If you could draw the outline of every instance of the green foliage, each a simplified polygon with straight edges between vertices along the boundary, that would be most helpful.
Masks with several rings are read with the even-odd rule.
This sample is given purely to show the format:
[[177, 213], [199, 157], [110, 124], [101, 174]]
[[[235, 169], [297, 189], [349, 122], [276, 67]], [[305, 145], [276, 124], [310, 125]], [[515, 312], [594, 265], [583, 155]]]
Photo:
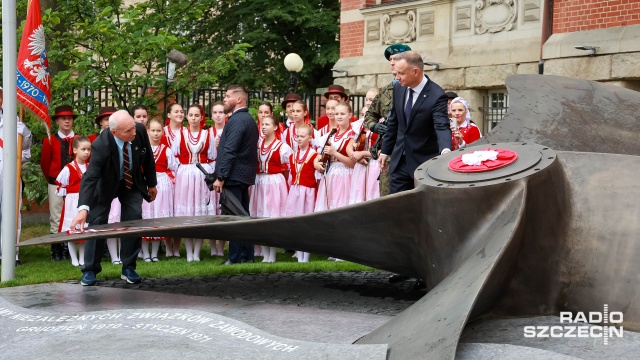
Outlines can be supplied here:
[[199, 45], [199, 50], [193, 53], [194, 58], [206, 58], [219, 55], [219, 49], [226, 49], [230, 44], [247, 43], [252, 45], [247, 54], [247, 66], [232, 71], [227, 75], [221, 75], [220, 80], [222, 84], [239, 83], [251, 89], [267, 89], [285, 91], [289, 85], [289, 74], [284, 66], [283, 61], [287, 53], [295, 52], [304, 60], [304, 67], [299, 76], [298, 88], [300, 92], [314, 92], [315, 88], [326, 86], [332, 83], [332, 74], [330, 70], [339, 57], [339, 30], [340, 2], [333, 0], [281, 0], [276, 3], [268, 0], [206, 0], [200, 2], [207, 5], [198, 26], [194, 27], [193, 42]]
[[[198, 2], [184, 0], [164, 2], [144, 1], [125, 6], [124, 1], [100, 0], [89, 2], [82, 0], [67, 0], [57, 2], [57, 7], [44, 11], [43, 18], [46, 28], [50, 62], [64, 64], [64, 68], [53, 76], [52, 106], [68, 103], [73, 103], [82, 115], [76, 122], [91, 126], [100, 106], [99, 97], [110, 99], [114, 106], [127, 109], [138, 103], [148, 105], [153, 116], [163, 111], [157, 107], [164, 102], [164, 89], [166, 85], [166, 54], [173, 49], [189, 54], [195, 49], [190, 39], [191, 28], [201, 17], [204, 7]], [[228, 45], [216, 56], [191, 60], [186, 66], [178, 69], [175, 82], [170, 83], [168, 90], [169, 98], [181, 92], [194, 90], [199, 87], [210, 87], [216, 84], [220, 74], [224, 75], [241, 65], [248, 45], [244, 44]], [[88, 93], [94, 96], [78, 96], [77, 91]], [[98, 93], [103, 89], [110, 89], [111, 93]]]

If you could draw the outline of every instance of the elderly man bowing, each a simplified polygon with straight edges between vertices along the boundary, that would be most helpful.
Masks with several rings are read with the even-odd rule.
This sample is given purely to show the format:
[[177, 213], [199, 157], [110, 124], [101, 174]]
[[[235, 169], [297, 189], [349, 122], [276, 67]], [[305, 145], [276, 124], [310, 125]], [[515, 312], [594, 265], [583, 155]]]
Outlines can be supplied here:
[[[109, 116], [109, 131], [103, 131], [93, 143], [90, 163], [82, 179], [78, 203], [78, 214], [71, 224], [72, 229], [79, 227], [82, 232], [87, 221], [91, 225], [108, 224], [108, 216], [112, 200], [117, 197], [121, 204], [121, 221], [137, 220], [142, 218], [142, 199], [152, 202], [157, 195], [156, 186], [157, 182], [153, 154], [146, 130], [142, 124], [136, 123], [127, 111], [120, 110]], [[85, 264], [82, 268], [83, 276], [81, 282], [83, 286], [96, 285], [96, 276], [101, 270], [100, 262], [106, 240], [88, 240], [85, 249]], [[141, 238], [123, 238], [121, 250], [122, 270], [122, 279], [130, 283], [140, 283], [141, 277], [135, 272], [137, 255], [141, 248]]]

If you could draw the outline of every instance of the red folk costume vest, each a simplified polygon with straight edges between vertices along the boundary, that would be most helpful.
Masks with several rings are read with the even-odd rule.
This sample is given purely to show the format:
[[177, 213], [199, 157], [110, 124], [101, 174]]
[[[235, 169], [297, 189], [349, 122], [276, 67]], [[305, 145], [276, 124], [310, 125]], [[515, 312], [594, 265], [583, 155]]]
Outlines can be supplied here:
[[[347, 146], [350, 139], [356, 135], [352, 128], [350, 126], [349, 129], [342, 134], [336, 133], [331, 139], [331, 143], [334, 148], [335, 149], [344, 156], [348, 156], [347, 151]], [[337, 161], [333, 155], [330, 160], [332, 162]]]
[[317, 182], [315, 176], [315, 169], [313, 163], [318, 154], [310, 146], [304, 154], [301, 154], [300, 150], [298, 149], [297, 153], [290, 155], [289, 159], [291, 172], [292, 185], [299, 185], [311, 188], [315, 188]]
[[155, 164], [156, 173], [166, 173], [170, 172], [168, 168], [168, 162], [166, 152], [167, 146], [160, 143], [153, 152]]
[[181, 137], [180, 135], [182, 128], [179, 130], [172, 130], [169, 125], [165, 125], [163, 129], [163, 135], [161, 139], [161, 144], [163, 144], [171, 148], [171, 147], [173, 143], [177, 138], [179, 142]]
[[194, 137], [188, 128], [183, 128], [180, 141], [180, 153], [178, 157], [181, 164], [209, 163], [208, 155], [208, 151], [210, 144], [210, 138], [207, 130], [201, 129], [198, 134]]
[[280, 149], [283, 143], [279, 140], [275, 139], [269, 146], [264, 147], [264, 140], [259, 140], [258, 153], [258, 164], [257, 173], [270, 174], [275, 174], [282, 173], [288, 169], [287, 164], [282, 164], [280, 153]]
[[[465, 127], [461, 127], [458, 129], [462, 135], [463, 140], [467, 145], [477, 140], [481, 137], [480, 132], [477, 126], [467, 121]], [[452, 132], [452, 150], [456, 150], [460, 148]]]
[[73, 140], [77, 135], [63, 139], [56, 133], [43, 141], [41, 160], [41, 168], [49, 183], [49, 184], [56, 185], [55, 181], [60, 172], [66, 164], [69, 164], [74, 158], [72, 147]]
[[[66, 194], [75, 193], [79, 193], [80, 189], [81, 180], [83, 175], [83, 172], [79, 165], [75, 160], [71, 163], [65, 165], [68, 169], [70, 174], [69, 175], [69, 179], [68, 184], [66, 187]], [[58, 182], [59, 187], [62, 186]], [[88, 163], [86, 165], [88, 168]]]

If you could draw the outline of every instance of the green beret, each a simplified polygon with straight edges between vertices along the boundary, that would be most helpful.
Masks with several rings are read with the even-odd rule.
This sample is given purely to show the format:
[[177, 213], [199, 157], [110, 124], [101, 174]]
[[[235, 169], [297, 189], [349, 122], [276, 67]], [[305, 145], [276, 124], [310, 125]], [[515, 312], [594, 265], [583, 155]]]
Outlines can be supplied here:
[[385, 58], [389, 61], [390, 60], [390, 56], [396, 54], [407, 51], [411, 51], [411, 49], [408, 45], [402, 44], [395, 44], [390, 46], [385, 49], [384, 54]]

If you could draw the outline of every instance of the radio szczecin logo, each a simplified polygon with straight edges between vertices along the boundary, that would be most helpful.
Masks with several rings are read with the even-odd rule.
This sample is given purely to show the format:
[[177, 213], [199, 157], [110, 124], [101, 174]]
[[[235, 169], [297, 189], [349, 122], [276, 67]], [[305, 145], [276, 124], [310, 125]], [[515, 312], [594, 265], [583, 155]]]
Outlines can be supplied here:
[[609, 338], [618, 337], [623, 338], [623, 329], [622, 325], [623, 319], [623, 313], [618, 311], [609, 312], [608, 308], [608, 304], [604, 304], [604, 312], [579, 312], [575, 313], [569, 312], [560, 312], [560, 322], [562, 325], [551, 326], [545, 325], [524, 327], [524, 338], [603, 338], [603, 344], [608, 345]]

